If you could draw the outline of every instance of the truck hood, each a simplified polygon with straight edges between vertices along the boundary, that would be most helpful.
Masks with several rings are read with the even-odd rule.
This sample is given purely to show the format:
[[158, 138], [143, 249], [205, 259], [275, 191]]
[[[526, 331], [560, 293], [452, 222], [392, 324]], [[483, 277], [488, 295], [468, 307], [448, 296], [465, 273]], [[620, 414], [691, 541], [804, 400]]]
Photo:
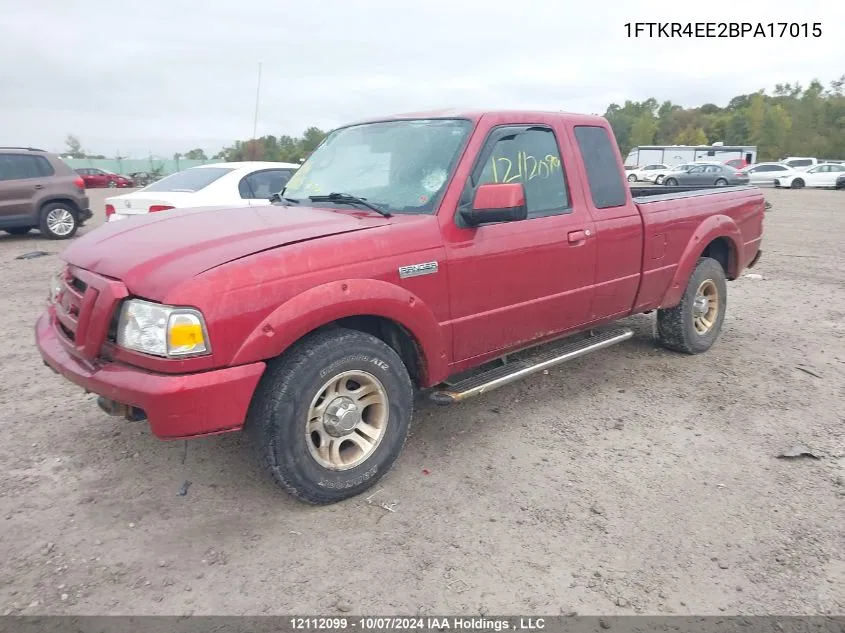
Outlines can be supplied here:
[[151, 299], [162, 296], [174, 286], [209, 269], [258, 252], [290, 244], [338, 234], [368, 229], [391, 223], [391, 219], [339, 212], [333, 209], [270, 205], [257, 207], [206, 207], [191, 209], [176, 209], [108, 223], [77, 239], [62, 252], [61, 258], [73, 265], [124, 282], [132, 293]]

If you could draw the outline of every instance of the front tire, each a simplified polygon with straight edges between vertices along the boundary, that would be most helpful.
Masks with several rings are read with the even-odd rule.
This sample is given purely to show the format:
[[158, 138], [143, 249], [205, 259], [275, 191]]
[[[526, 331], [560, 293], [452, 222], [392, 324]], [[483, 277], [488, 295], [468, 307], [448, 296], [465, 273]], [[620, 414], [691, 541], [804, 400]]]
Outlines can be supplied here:
[[799, 178], [797, 178], [793, 180], [791, 184], [791, 188], [795, 189], [799, 189], [804, 187], [805, 184], [803, 180]]
[[370, 488], [387, 472], [401, 452], [408, 434], [413, 411], [413, 387], [406, 368], [397, 353], [378, 338], [361, 332], [339, 328], [316, 333], [301, 341], [269, 366], [254, 395], [246, 425], [263, 466], [284, 489], [302, 501], [313, 504], [329, 504], [355, 496]]
[[701, 257], [690, 277], [685, 291], [679, 304], [673, 308], [657, 310], [657, 331], [659, 342], [669, 349], [688, 354], [698, 354], [706, 351], [714, 344], [720, 333], [725, 314], [727, 302], [727, 288], [725, 272], [719, 262], [711, 258]]
[[49, 239], [58, 240], [69, 239], [75, 234], [79, 227], [78, 213], [70, 204], [57, 202], [44, 205], [40, 214], [39, 229], [42, 234]]
[[676, 186], [678, 185], [678, 181], [674, 178], [669, 178], [665, 179], [664, 184], [666, 186]]
[[632, 174], [627, 177], [628, 182], [637, 182], [637, 176], [633, 174]]

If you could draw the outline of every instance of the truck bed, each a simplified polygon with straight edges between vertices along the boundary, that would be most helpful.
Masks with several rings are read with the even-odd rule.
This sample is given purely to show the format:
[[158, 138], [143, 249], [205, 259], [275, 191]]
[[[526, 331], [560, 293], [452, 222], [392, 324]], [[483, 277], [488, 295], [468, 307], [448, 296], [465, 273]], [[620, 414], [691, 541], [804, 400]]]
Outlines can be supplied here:
[[[700, 244], [693, 234], [713, 218], [719, 218], [717, 224], [735, 226], [735, 233], [729, 238], [727, 233], [720, 248], [721, 256], [711, 253], [725, 265], [728, 279], [732, 279], [751, 262], [757, 253], [762, 238], [763, 206], [764, 202], [760, 188], [745, 185], [722, 187], [669, 187], [661, 186], [632, 188], [635, 203], [641, 214], [644, 232], [642, 265], [642, 280], [634, 312], [638, 312], [658, 307], [670, 288], [679, 263], [688, 260], [683, 253], [690, 248], [705, 248], [709, 239]], [[636, 195], [633, 189], [643, 189], [641, 193], [656, 192], [649, 195]], [[683, 213], [686, 222], [677, 222], [679, 212]]]
[[658, 185], [640, 186], [630, 187], [631, 194], [637, 203], [645, 203], [658, 200], [666, 200], [690, 197], [698, 195], [707, 195], [719, 192], [735, 192], [741, 190], [756, 189], [756, 187], [749, 185], [725, 186], [719, 187], [707, 185], [670, 186]]

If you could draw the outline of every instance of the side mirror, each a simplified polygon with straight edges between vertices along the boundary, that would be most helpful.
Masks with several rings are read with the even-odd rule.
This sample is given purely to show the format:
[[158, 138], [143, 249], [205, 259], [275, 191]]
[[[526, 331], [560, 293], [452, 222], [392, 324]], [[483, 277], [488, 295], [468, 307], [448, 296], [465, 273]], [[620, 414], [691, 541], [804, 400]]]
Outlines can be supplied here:
[[524, 186], [520, 183], [482, 184], [477, 188], [471, 209], [465, 209], [461, 211], [462, 218], [469, 226], [477, 226], [481, 224], [517, 221], [527, 219], [527, 210]]

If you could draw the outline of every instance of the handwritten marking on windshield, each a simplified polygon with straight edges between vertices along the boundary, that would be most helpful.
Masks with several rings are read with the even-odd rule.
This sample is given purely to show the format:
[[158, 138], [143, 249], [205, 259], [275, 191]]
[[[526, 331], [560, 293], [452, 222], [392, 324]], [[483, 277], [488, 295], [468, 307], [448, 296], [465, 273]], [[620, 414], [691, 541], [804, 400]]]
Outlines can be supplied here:
[[[559, 158], [553, 155], [547, 155], [544, 159], [539, 159], [524, 152], [518, 152], [516, 158], [516, 167], [510, 158], [504, 157], [491, 157], [491, 164], [494, 183], [508, 183], [522, 179], [529, 181], [536, 177], [547, 180], [552, 172], [561, 168], [561, 162]], [[499, 178], [500, 171], [504, 174]]]

